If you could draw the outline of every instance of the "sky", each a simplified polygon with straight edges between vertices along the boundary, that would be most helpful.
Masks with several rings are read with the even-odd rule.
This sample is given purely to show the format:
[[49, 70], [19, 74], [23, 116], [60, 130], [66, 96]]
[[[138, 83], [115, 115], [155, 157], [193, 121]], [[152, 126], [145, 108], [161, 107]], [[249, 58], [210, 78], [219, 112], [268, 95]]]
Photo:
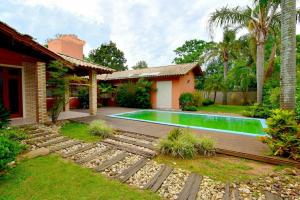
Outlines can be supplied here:
[[[237, 6], [245, 6], [253, 1], [245, 0], [0, 0], [0, 20], [6, 23], [22, 33], [29, 34], [39, 42], [44, 45], [47, 39], [54, 38], [56, 34], [75, 34], [81, 39], [85, 40], [84, 54], [87, 55], [90, 50], [98, 47], [102, 44], [111, 40], [117, 44], [117, 47], [123, 51], [127, 60], [127, 65], [131, 67], [140, 60], [145, 60], [149, 66], [158, 66], [171, 64], [175, 56], [174, 50], [183, 44], [186, 40], [195, 39], [200, 39], [208, 41], [212, 39], [207, 28], [207, 22], [211, 13], [217, 9], [226, 6], [232, 7]], [[213, 36], [213, 40], [218, 41], [222, 39], [222, 29], [216, 29]], [[297, 25], [297, 33], [300, 33], [300, 25]], [[297, 6], [300, 7], [300, 0], [297, 0]]]

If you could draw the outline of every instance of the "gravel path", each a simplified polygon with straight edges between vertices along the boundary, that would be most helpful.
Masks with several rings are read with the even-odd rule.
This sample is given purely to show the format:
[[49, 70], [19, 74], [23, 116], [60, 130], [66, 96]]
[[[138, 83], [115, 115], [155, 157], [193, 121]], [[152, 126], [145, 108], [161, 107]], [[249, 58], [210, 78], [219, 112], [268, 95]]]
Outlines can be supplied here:
[[107, 152], [103, 154], [102, 154], [94, 159], [90, 161], [83, 164], [83, 166], [90, 168], [95, 168], [101, 164], [105, 161], [111, 159], [113, 157], [114, 157], [119, 154], [123, 152], [119, 150], [111, 150]]
[[128, 168], [140, 159], [142, 157], [134, 154], [129, 154], [129, 156], [128, 156], [122, 160], [108, 168], [103, 171], [102, 174], [104, 174], [111, 177], [111, 176], [115, 176], [123, 172], [123, 170], [127, 169]]
[[151, 161], [149, 162], [129, 179], [127, 182], [128, 184], [133, 185], [134, 185], [141, 188], [145, 185], [146, 185], [149, 180], [157, 173], [161, 166], [161, 165], [154, 161]]
[[78, 153], [70, 157], [70, 159], [74, 160], [78, 160], [90, 155], [99, 151], [101, 151], [107, 148], [108, 147], [100, 143], [98, 143], [97, 142], [96, 147], [94, 147], [85, 151]]
[[179, 169], [174, 169], [172, 172], [163, 183], [159, 190], [158, 189], [158, 194], [164, 198], [167, 199], [173, 200], [177, 199], [178, 195], [183, 187], [187, 178], [188, 178], [189, 172]]
[[200, 187], [197, 196], [197, 200], [209, 200], [207, 199], [214, 200], [222, 200], [225, 193], [225, 184], [221, 183], [222, 182], [215, 181], [206, 176], [204, 176], [200, 185]]

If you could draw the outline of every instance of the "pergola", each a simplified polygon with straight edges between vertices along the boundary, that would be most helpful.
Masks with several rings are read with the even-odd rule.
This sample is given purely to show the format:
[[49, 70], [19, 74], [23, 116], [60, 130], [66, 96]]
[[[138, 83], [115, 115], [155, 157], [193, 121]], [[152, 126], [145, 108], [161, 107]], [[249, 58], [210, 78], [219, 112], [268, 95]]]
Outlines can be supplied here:
[[[26, 119], [26, 121], [43, 123], [49, 120], [47, 113], [47, 97], [46, 93], [47, 65], [54, 60], [58, 60], [62, 62], [71, 69], [71, 73], [81, 76], [89, 76], [89, 107], [91, 115], [95, 115], [97, 111], [97, 74], [112, 73], [112, 69], [67, 56], [54, 53], [44, 46], [35, 41], [31, 36], [20, 33], [3, 22], [0, 22], [0, 99], [6, 107], [15, 109], [16, 113], [15, 117]], [[10, 73], [14, 73], [19, 72], [16, 74], [9, 75]], [[68, 98], [69, 91], [65, 96]], [[66, 108], [68, 111], [68, 103]]]

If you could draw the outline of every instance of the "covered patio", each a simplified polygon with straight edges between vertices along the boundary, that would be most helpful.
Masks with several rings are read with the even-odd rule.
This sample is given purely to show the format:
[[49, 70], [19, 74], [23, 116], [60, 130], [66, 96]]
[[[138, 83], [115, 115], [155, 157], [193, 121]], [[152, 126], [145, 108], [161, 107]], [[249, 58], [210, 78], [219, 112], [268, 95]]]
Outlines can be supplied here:
[[[48, 67], [49, 63], [55, 60], [61, 61], [64, 65], [70, 68], [68, 75], [88, 76], [89, 100], [89, 115], [95, 115], [97, 111], [97, 82], [96, 75], [106, 73], [113, 73], [112, 69], [90, 63], [86, 61], [55, 53], [37, 42], [30, 36], [19, 32], [2, 22], [0, 22], [0, 101], [10, 113], [13, 125], [39, 123], [43, 123], [49, 121], [47, 106], [47, 89]], [[61, 114], [60, 119], [65, 119], [71, 117], [82, 117], [88, 115], [70, 111], [69, 107], [69, 103], [66, 103], [64, 110], [65, 112]], [[69, 90], [65, 95], [66, 101], [69, 102]]]

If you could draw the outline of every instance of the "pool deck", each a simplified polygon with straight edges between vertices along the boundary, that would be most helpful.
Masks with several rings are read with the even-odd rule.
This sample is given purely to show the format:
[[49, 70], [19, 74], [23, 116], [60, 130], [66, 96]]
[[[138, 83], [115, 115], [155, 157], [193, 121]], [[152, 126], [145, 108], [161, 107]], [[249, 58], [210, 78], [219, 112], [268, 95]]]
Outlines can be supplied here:
[[[105, 120], [108, 124], [112, 126], [116, 129], [144, 134], [157, 137], [165, 137], [168, 133], [168, 132], [174, 128], [174, 126], [165, 125], [146, 122], [137, 121], [122, 119], [108, 117], [107, 115], [117, 114], [118, 113], [136, 111], [140, 109], [125, 108], [115, 107], [104, 107], [98, 109], [96, 116], [90, 116], [81, 118], [77, 118], [74, 120], [87, 123], [97, 119]], [[217, 141], [216, 147], [222, 149], [230, 151], [234, 151], [242, 153], [263, 156], [267, 155], [268, 149], [267, 145], [266, 145], [261, 142], [255, 137], [226, 133], [211, 131], [204, 130], [192, 129], [194, 133], [200, 136], [202, 135], [209, 136]]]

